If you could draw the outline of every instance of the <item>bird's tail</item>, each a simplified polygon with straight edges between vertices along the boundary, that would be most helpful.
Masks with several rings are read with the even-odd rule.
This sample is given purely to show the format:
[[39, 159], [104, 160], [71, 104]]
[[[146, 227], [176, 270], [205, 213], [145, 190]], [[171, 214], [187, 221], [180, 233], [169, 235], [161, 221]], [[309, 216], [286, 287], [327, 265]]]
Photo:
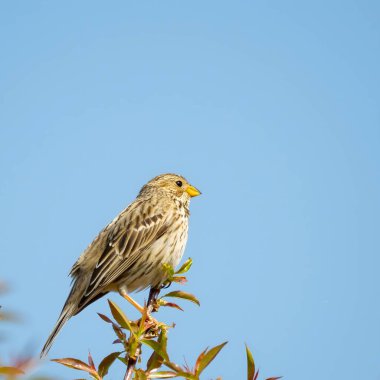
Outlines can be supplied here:
[[40, 358], [42, 358], [46, 356], [58, 334], [64, 325], [68, 320], [71, 317], [75, 314], [75, 309], [76, 309], [75, 305], [66, 304], [63, 309], [55, 325], [53, 330], [47, 340], [40, 354]]
[[66, 301], [59, 317], [55, 325], [53, 330], [47, 340], [41, 352], [40, 357], [44, 357], [50, 349], [53, 342], [64, 325], [71, 317], [78, 313], [78, 305], [80, 301], [87, 286], [87, 278], [83, 276], [78, 276], [75, 280], [69, 295]]

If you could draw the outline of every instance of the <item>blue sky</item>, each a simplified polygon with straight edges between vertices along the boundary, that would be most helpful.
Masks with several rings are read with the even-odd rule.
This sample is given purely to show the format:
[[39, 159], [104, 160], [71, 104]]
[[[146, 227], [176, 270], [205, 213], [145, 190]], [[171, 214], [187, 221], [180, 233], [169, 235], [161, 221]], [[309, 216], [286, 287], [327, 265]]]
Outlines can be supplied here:
[[[0, 219], [1, 259], [0, 278], [8, 282], [12, 291], [1, 299], [2, 306], [20, 312], [25, 322], [2, 331], [10, 339], [1, 343], [2, 358], [30, 347], [37, 353], [51, 330], [69, 290], [68, 270], [84, 248], [111, 219], [133, 199], [142, 185], [153, 176], [166, 172], [180, 172], [204, 193], [192, 202], [190, 236], [185, 256], [195, 260], [186, 290], [195, 293], [203, 303], [199, 309], [189, 303], [185, 313], [162, 311], [164, 320], [178, 323], [169, 336], [173, 360], [191, 362], [204, 347], [230, 341], [204, 378], [245, 379], [244, 341], [248, 343], [264, 376], [282, 375], [287, 379], [380, 379], [379, 192], [380, 129], [379, 94], [380, 5], [375, 1], [274, 1], [110, 2], [90, 1], [75, 2], [23, 1], [3, 2], [0, 6], [1, 59], [0, 64]], [[68, 322], [53, 347], [49, 357], [86, 357], [89, 348], [97, 361], [111, 350], [112, 332], [95, 314], [108, 311], [105, 297]], [[78, 377], [76, 372], [47, 361], [39, 371], [63, 379]], [[115, 293], [109, 297], [123, 306], [129, 316], [135, 313]], [[121, 367], [116, 368], [111, 378], [119, 380]], [[142, 303], [147, 293], [136, 295]]]

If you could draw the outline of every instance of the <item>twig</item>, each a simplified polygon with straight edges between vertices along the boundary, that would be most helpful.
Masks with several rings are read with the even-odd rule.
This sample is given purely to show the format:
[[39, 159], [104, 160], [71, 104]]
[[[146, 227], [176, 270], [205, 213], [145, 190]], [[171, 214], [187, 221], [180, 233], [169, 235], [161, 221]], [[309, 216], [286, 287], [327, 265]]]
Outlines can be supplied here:
[[136, 363], [137, 360], [135, 359], [130, 358], [128, 361], [128, 364], [126, 372], [124, 378], [124, 380], [131, 380], [132, 378], [132, 377]]
[[147, 306], [148, 310], [148, 313], [155, 312], [158, 310], [157, 305], [157, 299], [160, 292], [161, 288], [151, 288], [149, 294]]
[[141, 354], [141, 344], [136, 350], [135, 355], [133, 356], [129, 356], [128, 360], [127, 369], [124, 378], [124, 380], [131, 380], [138, 358]]

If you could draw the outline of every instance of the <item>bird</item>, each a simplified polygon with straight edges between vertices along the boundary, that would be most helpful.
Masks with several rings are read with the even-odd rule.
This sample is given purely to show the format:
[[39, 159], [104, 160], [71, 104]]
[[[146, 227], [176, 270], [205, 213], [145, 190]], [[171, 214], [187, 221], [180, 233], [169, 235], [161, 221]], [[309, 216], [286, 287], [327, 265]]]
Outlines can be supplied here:
[[40, 357], [46, 356], [59, 332], [68, 320], [79, 313], [89, 305], [109, 292], [116, 291], [135, 306], [142, 309], [128, 294], [150, 288], [148, 305], [158, 293], [161, 287], [167, 279], [167, 273], [164, 269], [164, 264], [169, 264], [174, 268], [179, 264], [184, 252], [188, 237], [189, 204], [191, 198], [202, 194], [199, 190], [188, 182], [183, 176], [169, 173], [159, 175], [148, 182], [142, 187], [135, 200], [115, 217], [97, 236], [83, 252], [73, 266], [69, 274], [72, 278], [72, 287], [56, 323], [41, 352]]

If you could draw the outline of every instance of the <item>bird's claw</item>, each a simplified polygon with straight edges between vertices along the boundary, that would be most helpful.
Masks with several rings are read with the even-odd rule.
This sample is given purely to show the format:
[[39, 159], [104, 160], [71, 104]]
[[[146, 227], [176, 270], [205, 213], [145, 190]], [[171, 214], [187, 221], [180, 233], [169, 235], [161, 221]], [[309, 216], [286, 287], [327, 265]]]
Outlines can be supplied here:
[[[144, 337], [147, 339], [151, 339], [156, 337], [159, 335], [160, 327], [161, 325], [159, 321], [151, 316], [150, 313], [147, 313], [145, 318], [144, 325]], [[141, 318], [135, 322], [138, 323], [136, 324], [141, 325], [142, 320]]]
[[167, 280], [166, 282], [162, 284], [161, 289], [166, 289], [171, 286], [172, 282], [173, 281]]

